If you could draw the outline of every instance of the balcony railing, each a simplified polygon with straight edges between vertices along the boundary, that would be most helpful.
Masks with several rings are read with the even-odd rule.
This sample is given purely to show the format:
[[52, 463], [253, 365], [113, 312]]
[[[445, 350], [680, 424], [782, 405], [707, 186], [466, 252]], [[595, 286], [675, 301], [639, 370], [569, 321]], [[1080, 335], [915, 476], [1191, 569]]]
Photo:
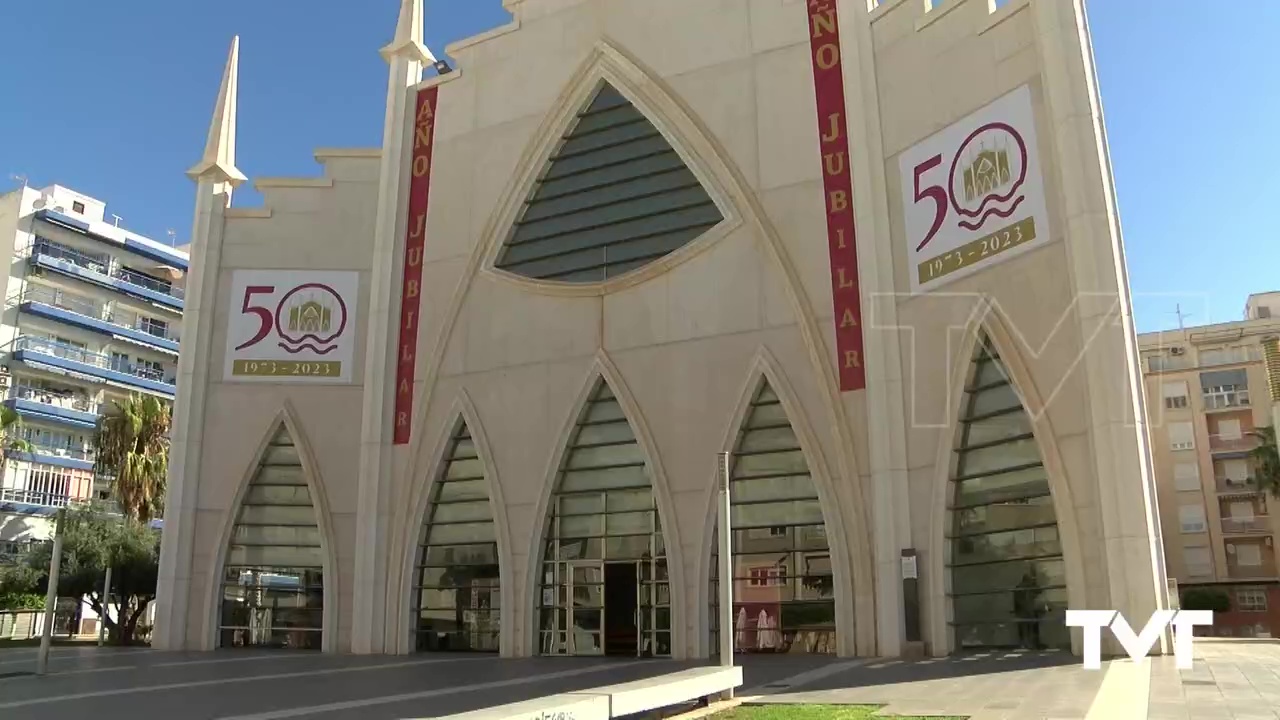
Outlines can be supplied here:
[[38, 236], [33, 244], [32, 253], [36, 255], [42, 255], [71, 263], [77, 266], [96, 273], [109, 276], [110, 257], [106, 255], [89, 254]]
[[1249, 434], [1229, 436], [1218, 434], [1209, 434], [1210, 449], [1216, 451], [1245, 451], [1253, 449], [1257, 444], [1257, 440]]
[[50, 355], [83, 364], [130, 375], [157, 382], [173, 384], [165, 379], [165, 373], [160, 370], [128, 362], [119, 357], [113, 357], [68, 344], [31, 336], [22, 336], [15, 341], [13, 347], [15, 351], [22, 350]]
[[50, 445], [31, 443], [29, 446], [31, 452], [35, 454], [47, 455], [87, 461], [93, 461], [94, 457], [94, 453], [90, 450], [69, 447], [65, 445]]
[[5, 488], [0, 491], [0, 502], [9, 502], [55, 508], [68, 506], [74, 502], [69, 495], [32, 491], [23, 489]]
[[184, 297], [183, 291], [179, 288], [174, 288], [171, 283], [159, 280], [126, 268], [118, 268], [115, 273], [115, 277], [129, 283], [180, 299]]
[[58, 393], [57, 391], [23, 386], [14, 386], [9, 393], [10, 398], [24, 399], [62, 409], [95, 414], [101, 414], [101, 406], [85, 397]]
[[115, 307], [108, 310], [103, 317], [106, 321], [121, 327], [130, 328], [157, 338], [178, 342], [178, 337], [173, 326], [161, 325], [149, 318], [140, 315], [133, 311], [119, 307]]
[[1274, 560], [1264, 560], [1260, 565], [1245, 565], [1229, 564], [1227, 570], [1228, 577], [1234, 579], [1246, 579], [1273, 578], [1277, 576], [1276, 567]]
[[1259, 515], [1251, 518], [1245, 518], [1225, 517], [1221, 518], [1221, 524], [1223, 533], [1251, 533], [1270, 532], [1270, 527], [1269, 516], [1263, 515]]
[[118, 282], [127, 283], [150, 293], [173, 299], [179, 308], [185, 295], [180, 288], [175, 288], [171, 284], [123, 267], [116, 267], [109, 256], [89, 254], [38, 236], [31, 247], [30, 253], [32, 258], [46, 258], [56, 261], [70, 264], [95, 276], [87, 279], [119, 289]]
[[1215, 482], [1217, 491], [1221, 493], [1245, 493], [1258, 492], [1258, 488], [1256, 487], [1246, 479], [1222, 477], [1216, 477]]

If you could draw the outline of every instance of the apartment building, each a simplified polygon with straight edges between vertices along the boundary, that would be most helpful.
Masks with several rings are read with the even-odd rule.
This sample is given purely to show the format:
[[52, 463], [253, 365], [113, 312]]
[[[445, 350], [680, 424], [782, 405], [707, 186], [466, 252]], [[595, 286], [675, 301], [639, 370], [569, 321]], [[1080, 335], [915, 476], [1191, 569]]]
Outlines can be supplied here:
[[187, 253], [123, 229], [101, 201], [58, 185], [40, 189], [25, 187], [0, 196], [0, 239], [0, 253], [7, 254], [7, 272], [0, 272], [4, 301], [0, 322], [0, 398], [21, 417], [20, 436], [28, 442], [31, 450], [9, 455], [0, 486], [0, 541], [9, 547], [46, 537], [56, 508], [88, 499], [104, 490], [95, 487], [91, 443], [97, 419], [113, 402], [141, 392], [169, 401], [174, 398], [180, 322], [184, 306], [183, 286], [188, 262]]
[[1139, 335], [1152, 438], [1152, 449], [1168, 571], [1185, 594], [1192, 587], [1212, 587], [1228, 596], [1230, 611], [1216, 615], [1214, 633], [1224, 636], [1280, 636], [1280, 568], [1277, 563], [1276, 540], [1280, 535], [1280, 500], [1258, 490], [1251, 481], [1257, 468], [1249, 452], [1260, 443], [1253, 430], [1272, 424], [1272, 404], [1269, 398], [1263, 342], [1280, 335], [1280, 291], [1250, 296], [1241, 321]]

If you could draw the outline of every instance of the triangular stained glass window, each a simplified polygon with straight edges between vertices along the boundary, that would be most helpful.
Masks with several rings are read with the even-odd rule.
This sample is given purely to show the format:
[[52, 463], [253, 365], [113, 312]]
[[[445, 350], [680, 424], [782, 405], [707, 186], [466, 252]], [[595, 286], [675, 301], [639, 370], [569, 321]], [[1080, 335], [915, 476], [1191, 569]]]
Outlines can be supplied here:
[[645, 455], [616, 397], [601, 378], [580, 415], [563, 458], [544, 522], [541, 577], [538, 598], [539, 653], [545, 655], [581, 655], [670, 656], [671, 650], [672, 607], [664, 538]]
[[1029, 417], [997, 352], [984, 335], [975, 347], [962, 408], [952, 487], [948, 538], [951, 610], [956, 649], [980, 647], [1070, 648], [1070, 638], [1065, 625], [1067, 594], [1063, 553], [1048, 479]]
[[701, 183], [651, 121], [612, 86], [604, 82], [577, 117], [546, 164], [505, 243], [495, 267], [533, 279], [575, 283], [593, 283], [615, 278], [677, 250], [720, 222], [724, 217]]
[[473, 440], [465, 423], [460, 424], [450, 441], [443, 470], [433, 488], [423, 524], [423, 543], [419, 550], [414, 592], [417, 649], [432, 651], [499, 651], [500, 587], [498, 549], [487, 480]]
[[324, 585], [322, 540], [315, 508], [296, 446], [286, 427], [280, 426], [265, 450], [239, 508], [224, 566], [219, 636], [221, 647], [257, 646], [296, 649], [322, 649]]
[[[730, 485], [733, 566], [734, 642], [735, 652], [780, 652], [834, 654], [837, 650], [833, 570], [822, 508], [803, 450], [778, 396], [766, 381], [761, 381], [739, 433], [731, 464]], [[712, 653], [718, 646], [718, 539], [711, 546], [710, 628]]]

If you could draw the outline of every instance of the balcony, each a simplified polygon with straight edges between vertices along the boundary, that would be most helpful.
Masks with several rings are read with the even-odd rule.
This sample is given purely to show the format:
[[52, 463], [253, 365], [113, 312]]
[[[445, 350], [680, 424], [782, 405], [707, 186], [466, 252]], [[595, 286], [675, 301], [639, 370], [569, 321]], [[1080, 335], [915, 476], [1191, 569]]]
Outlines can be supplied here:
[[1228, 564], [1227, 571], [1227, 576], [1231, 579], [1266, 579], [1275, 578], [1277, 574], [1275, 563], [1271, 560], [1258, 565], [1246, 565]]
[[1249, 434], [1233, 435], [1211, 434], [1208, 439], [1211, 452], [1248, 452], [1258, 445], [1256, 438]]
[[95, 428], [97, 420], [101, 412], [101, 407], [84, 397], [58, 393], [54, 391], [24, 386], [15, 386], [10, 390], [8, 398], [4, 400], [4, 404], [14, 409], [21, 417], [88, 429]]
[[166, 380], [163, 372], [74, 346], [36, 337], [22, 336], [13, 343], [13, 357], [20, 361], [38, 366], [53, 367], [78, 376], [105, 383], [121, 385], [131, 390], [139, 390], [172, 399], [176, 391], [173, 379]]
[[1248, 389], [1226, 389], [1219, 391], [1203, 393], [1204, 406], [1206, 411], [1214, 411], [1249, 407], [1250, 402]]
[[1246, 518], [1226, 517], [1221, 518], [1221, 526], [1223, 534], [1246, 534], [1267, 533], [1271, 532], [1269, 516], [1260, 515]]
[[167, 354], [176, 355], [179, 347], [177, 339], [167, 327], [163, 327], [144, 317], [124, 308], [109, 308], [89, 298], [42, 286], [31, 285], [24, 291], [20, 299], [20, 307], [23, 312], [78, 327], [82, 329], [135, 343]]
[[38, 267], [86, 282], [130, 295], [180, 312], [184, 306], [183, 292], [179, 289], [125, 268], [113, 268], [114, 263], [108, 255], [91, 255], [38, 236], [30, 249], [30, 262]]
[[32, 444], [28, 451], [12, 453], [10, 457], [19, 460], [67, 468], [83, 470], [92, 470], [94, 466], [93, 453], [90, 451], [62, 446], [52, 446]]
[[94, 225], [56, 211], [45, 209], [35, 214], [38, 219], [130, 251], [140, 256], [184, 271], [188, 270], [188, 259], [178, 252], [163, 246], [155, 245], [138, 240], [118, 228], [101, 224]]
[[1257, 493], [1258, 489], [1248, 480], [1243, 478], [1223, 477], [1217, 477], [1215, 480], [1215, 486], [1218, 493], [1231, 493], [1244, 494]]
[[[55, 509], [70, 506], [74, 501], [69, 495], [34, 491], [14, 488], [0, 489], [0, 509], [8, 510], [10, 505], [27, 506], [37, 510], [42, 509], [47, 511], [39, 514], [52, 514]], [[21, 511], [26, 508], [12, 508]]]

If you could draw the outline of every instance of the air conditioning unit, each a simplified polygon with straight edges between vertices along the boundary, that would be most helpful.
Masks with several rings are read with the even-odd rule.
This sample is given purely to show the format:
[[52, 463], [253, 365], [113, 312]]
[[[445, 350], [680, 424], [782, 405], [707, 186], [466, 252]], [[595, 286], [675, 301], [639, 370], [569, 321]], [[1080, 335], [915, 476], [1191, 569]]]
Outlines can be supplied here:
[[1169, 350], [1170, 355], [1176, 356], [1180, 356], [1185, 354], [1185, 348], [1181, 347], [1171, 347]]

